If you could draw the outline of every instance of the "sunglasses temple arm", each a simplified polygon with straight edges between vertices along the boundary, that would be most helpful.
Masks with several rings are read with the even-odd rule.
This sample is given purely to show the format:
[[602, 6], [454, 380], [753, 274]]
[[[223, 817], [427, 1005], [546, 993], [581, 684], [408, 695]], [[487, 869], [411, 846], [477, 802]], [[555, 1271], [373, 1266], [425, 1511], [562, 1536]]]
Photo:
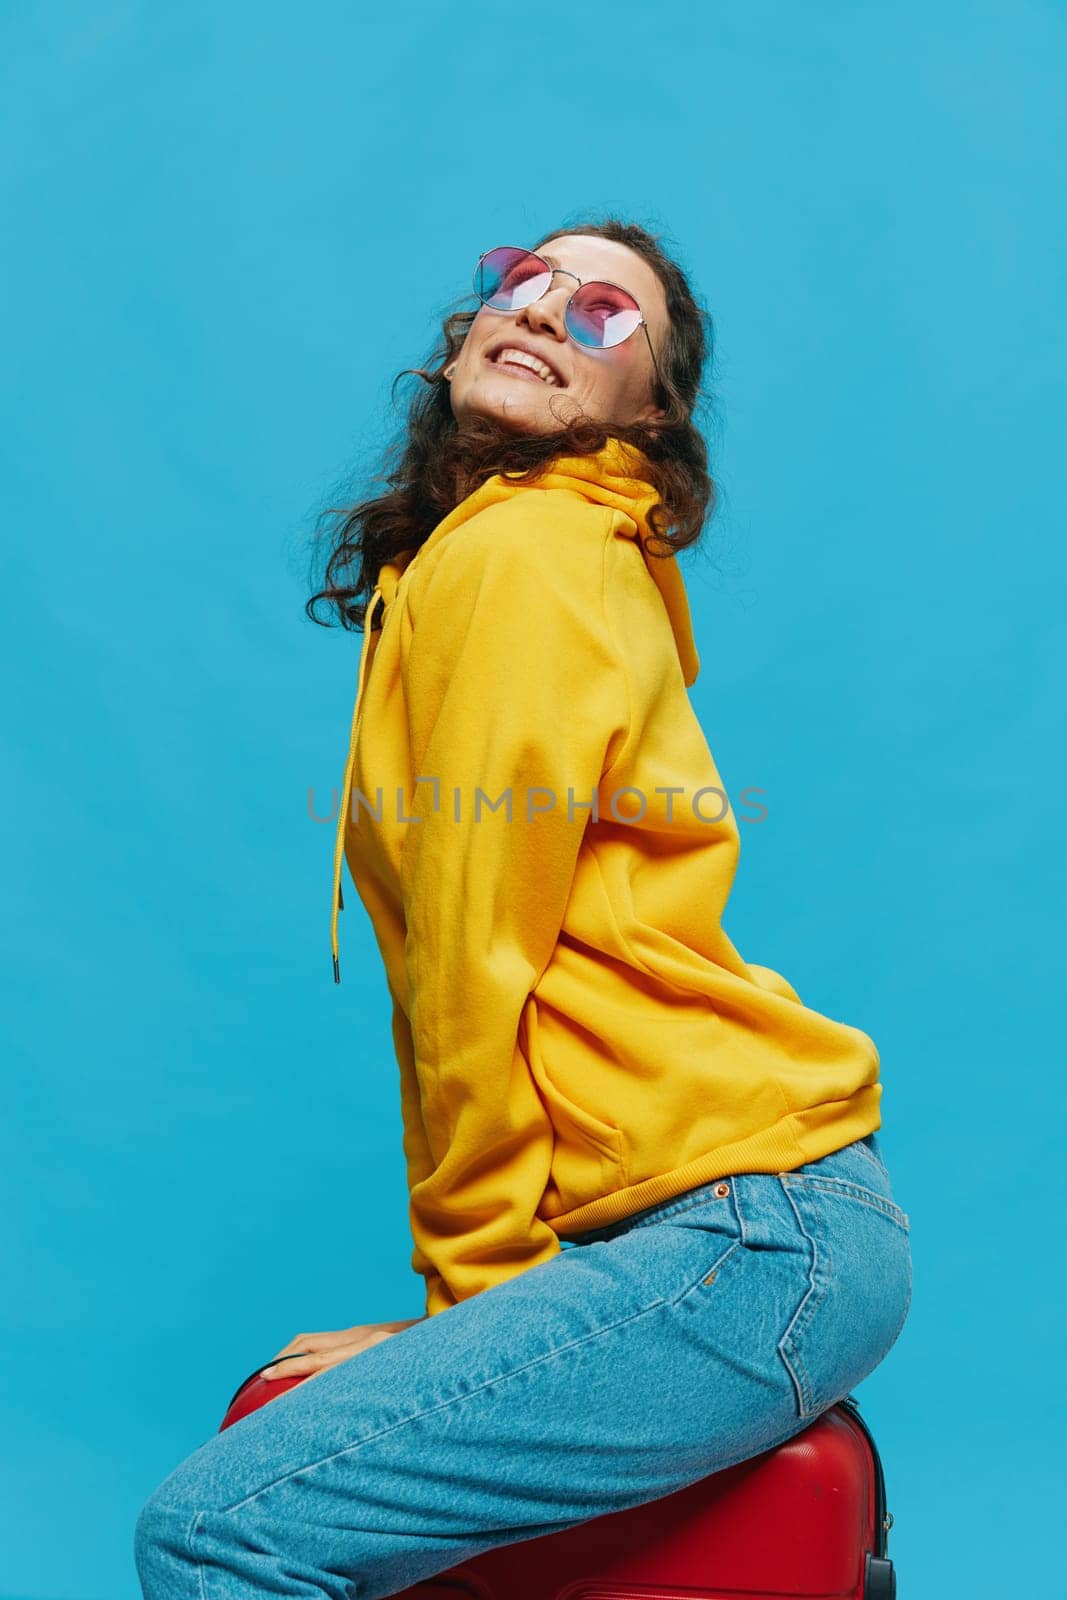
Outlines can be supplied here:
[[653, 366], [660, 389], [666, 394], [666, 389], [662, 379], [649, 332], [647, 324], [643, 319], [641, 325], [645, 335], [648, 345]]

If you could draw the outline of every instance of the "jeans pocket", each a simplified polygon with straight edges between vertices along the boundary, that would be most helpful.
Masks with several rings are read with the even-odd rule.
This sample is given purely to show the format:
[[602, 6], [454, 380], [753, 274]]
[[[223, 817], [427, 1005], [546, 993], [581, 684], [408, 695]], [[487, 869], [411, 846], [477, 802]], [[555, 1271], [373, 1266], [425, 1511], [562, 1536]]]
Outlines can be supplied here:
[[806, 1246], [809, 1268], [806, 1289], [777, 1347], [793, 1381], [799, 1417], [814, 1417], [842, 1399], [880, 1364], [898, 1339], [910, 1308], [913, 1283], [909, 1217], [888, 1193], [889, 1183], [858, 1181], [855, 1167], [849, 1177], [819, 1172], [815, 1162], [805, 1169], [777, 1175]]

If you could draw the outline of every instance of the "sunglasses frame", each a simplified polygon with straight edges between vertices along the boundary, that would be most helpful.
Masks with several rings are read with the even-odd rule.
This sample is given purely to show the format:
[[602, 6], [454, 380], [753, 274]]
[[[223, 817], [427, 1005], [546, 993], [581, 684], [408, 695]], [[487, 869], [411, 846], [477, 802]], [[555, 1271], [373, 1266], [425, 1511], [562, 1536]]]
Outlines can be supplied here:
[[486, 258], [496, 250], [505, 249], [515, 250], [541, 263], [549, 275], [549, 282], [541, 292], [524, 304], [529, 305], [544, 297], [551, 289], [554, 277], [559, 273], [575, 278], [579, 289], [592, 284], [601, 285], [618, 290], [632, 300], [640, 316], [638, 324], [622, 339], [609, 346], [592, 346], [585, 344], [572, 333], [567, 320], [567, 314], [577, 289], [569, 296], [564, 309], [564, 324], [568, 337], [583, 350], [614, 348], [628, 341], [640, 326], [644, 332], [657, 381], [662, 392], [666, 395], [667, 390], [661, 375], [646, 321], [639, 303], [629, 290], [609, 280], [596, 279], [584, 280], [568, 269], [554, 267], [537, 252], [520, 246], [501, 245], [482, 252], [475, 267], [474, 280], [475, 292], [482, 305], [487, 309], [505, 314], [512, 314], [507, 308], [490, 306], [477, 287], [479, 271]]

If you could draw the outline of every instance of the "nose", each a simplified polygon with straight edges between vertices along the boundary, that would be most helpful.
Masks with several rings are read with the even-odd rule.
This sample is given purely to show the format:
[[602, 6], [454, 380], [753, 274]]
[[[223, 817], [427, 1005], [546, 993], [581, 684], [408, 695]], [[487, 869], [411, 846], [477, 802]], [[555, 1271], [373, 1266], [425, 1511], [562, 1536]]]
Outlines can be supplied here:
[[544, 295], [518, 311], [516, 320], [523, 321], [534, 330], [540, 330], [562, 342], [567, 338], [564, 314], [566, 305], [574, 286], [573, 280], [557, 271]]

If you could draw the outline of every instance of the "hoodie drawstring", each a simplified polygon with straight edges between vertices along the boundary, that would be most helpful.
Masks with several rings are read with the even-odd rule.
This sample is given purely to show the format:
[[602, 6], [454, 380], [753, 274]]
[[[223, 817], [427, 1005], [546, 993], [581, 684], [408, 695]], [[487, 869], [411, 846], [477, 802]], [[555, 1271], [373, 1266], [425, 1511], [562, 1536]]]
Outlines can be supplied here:
[[380, 587], [376, 587], [365, 616], [363, 644], [360, 660], [354, 709], [337, 822], [334, 857], [331, 934], [334, 981], [340, 984], [338, 922], [338, 914], [344, 907], [341, 882], [346, 826], [350, 799], [356, 742], [374, 612], [383, 595]]

